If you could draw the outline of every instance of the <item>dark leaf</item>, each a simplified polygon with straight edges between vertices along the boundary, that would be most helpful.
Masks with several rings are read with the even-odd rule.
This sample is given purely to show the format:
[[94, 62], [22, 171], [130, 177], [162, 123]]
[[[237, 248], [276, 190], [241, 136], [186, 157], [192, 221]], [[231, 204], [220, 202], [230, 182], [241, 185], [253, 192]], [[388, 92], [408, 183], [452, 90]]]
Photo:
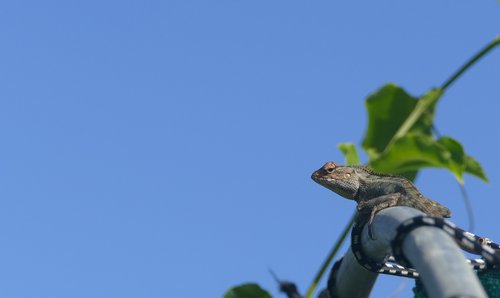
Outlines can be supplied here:
[[258, 284], [252, 283], [247, 283], [249, 284], [245, 284], [238, 286], [234, 287], [230, 289], [224, 294], [223, 298], [272, 298], [272, 296], [266, 291], [261, 288]]

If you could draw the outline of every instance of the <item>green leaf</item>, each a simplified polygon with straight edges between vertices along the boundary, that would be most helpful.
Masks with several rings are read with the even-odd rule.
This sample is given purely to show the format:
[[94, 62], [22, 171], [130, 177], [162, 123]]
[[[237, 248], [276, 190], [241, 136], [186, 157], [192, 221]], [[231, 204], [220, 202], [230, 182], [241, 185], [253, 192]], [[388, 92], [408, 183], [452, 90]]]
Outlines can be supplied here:
[[406, 176], [407, 172], [417, 171], [424, 167], [430, 167], [445, 168], [449, 170], [461, 184], [463, 182], [463, 173], [467, 172], [480, 178], [487, 181], [486, 177], [479, 164], [473, 158], [468, 156], [464, 153], [463, 146], [457, 141], [449, 137], [443, 137], [437, 140], [430, 136], [421, 134], [408, 133], [405, 137], [397, 139], [390, 150], [378, 156], [378, 158], [371, 160], [370, 164], [374, 170], [386, 173], [392, 173]]
[[465, 170], [466, 172], [479, 178], [488, 183], [489, 182], [487, 177], [481, 166], [473, 157], [469, 156], [465, 156], [464, 162], [465, 164]]
[[343, 154], [345, 158], [346, 165], [359, 165], [360, 163], [360, 159], [356, 149], [356, 146], [352, 143], [342, 143], [338, 145], [338, 147], [341, 151]]
[[435, 107], [437, 102], [442, 94], [442, 90], [437, 89], [433, 89], [428, 92], [418, 100], [416, 106], [404, 122], [400, 127], [387, 146], [388, 149], [395, 140], [407, 134], [408, 132], [421, 133], [425, 135], [431, 135], [431, 131], [433, 124], [433, 120]]
[[[400, 176], [404, 177], [413, 182], [414, 182], [417, 176], [418, 172], [418, 171], [414, 170], [416, 171], [409, 171], [401, 173], [398, 173], [398, 176]], [[388, 174], [390, 174], [389, 172]]]
[[252, 283], [248, 283], [238, 286], [234, 287], [230, 289], [224, 294], [223, 298], [272, 298], [272, 296], [266, 291], [261, 288], [258, 284]]
[[366, 101], [366, 106], [368, 113], [368, 128], [361, 146], [366, 150], [368, 154], [375, 153], [375, 154], [383, 152], [389, 142], [414, 108], [418, 100], [411, 96], [402, 89], [394, 84], [388, 84], [369, 96]]
[[436, 89], [431, 90], [419, 99], [410, 95], [403, 89], [393, 84], [387, 84], [366, 99], [366, 105], [368, 112], [368, 128], [363, 141], [362, 146], [367, 152], [370, 158], [376, 158], [385, 151], [390, 150], [390, 148], [396, 140], [404, 136], [409, 132], [418, 133], [431, 136], [435, 106], [443, 91]]
[[429, 91], [419, 99], [410, 95], [403, 89], [393, 84], [387, 84], [367, 98], [366, 105], [368, 112], [368, 128], [362, 146], [369, 156], [370, 164], [376, 171], [399, 174], [413, 180], [422, 167], [438, 167], [448, 169], [460, 183], [463, 183], [463, 174], [467, 172], [487, 181], [486, 176], [478, 162], [465, 154], [462, 145], [454, 139], [447, 137], [443, 137], [437, 140], [432, 136], [432, 130], [435, 107], [443, 92], [439, 89], [433, 89]]
[[409, 171], [419, 170], [420, 168], [433, 165], [446, 163], [444, 156], [442, 156], [440, 148], [430, 136], [410, 134], [395, 141], [393, 148], [382, 155], [379, 156], [379, 158], [371, 160], [370, 164], [373, 169], [385, 173], [393, 173], [397, 174]]
[[465, 155], [464, 150], [462, 145], [457, 141], [449, 137], [445, 137], [443, 136], [437, 141], [440, 145], [444, 146], [445, 150], [443, 153], [445, 158], [448, 162], [447, 167], [455, 176], [460, 183], [463, 183], [463, 174], [465, 170], [465, 161], [464, 163]]

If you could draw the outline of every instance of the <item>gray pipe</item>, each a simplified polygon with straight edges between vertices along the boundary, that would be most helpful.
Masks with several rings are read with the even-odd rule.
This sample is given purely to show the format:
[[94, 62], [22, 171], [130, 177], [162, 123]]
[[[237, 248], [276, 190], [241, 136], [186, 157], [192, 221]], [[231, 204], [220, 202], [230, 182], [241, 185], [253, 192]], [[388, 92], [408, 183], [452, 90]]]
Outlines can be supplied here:
[[[430, 298], [439, 297], [455, 297], [462, 296], [482, 298], [487, 296], [476, 275], [466, 262], [463, 254], [452, 238], [439, 228], [424, 226], [412, 230], [405, 238], [403, 242], [403, 250], [406, 257], [420, 274], [420, 278]], [[375, 240], [369, 239], [366, 227], [362, 235], [362, 242], [365, 253], [373, 259], [380, 262], [384, 260], [386, 256], [391, 254], [391, 241], [395, 238], [397, 227], [403, 222], [409, 219], [424, 214], [416, 209], [405, 207], [392, 207], [380, 211], [376, 216], [373, 223], [373, 231]], [[339, 297], [368, 297], [377, 275], [368, 271], [359, 265], [349, 249], [340, 267], [336, 280], [336, 286]]]

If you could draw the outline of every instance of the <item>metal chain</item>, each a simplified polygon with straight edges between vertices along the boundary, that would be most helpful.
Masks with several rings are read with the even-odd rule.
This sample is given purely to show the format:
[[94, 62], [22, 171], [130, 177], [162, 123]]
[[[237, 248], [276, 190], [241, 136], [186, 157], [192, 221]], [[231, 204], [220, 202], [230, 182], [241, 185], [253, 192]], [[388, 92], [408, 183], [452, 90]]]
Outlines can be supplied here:
[[[351, 248], [356, 259], [363, 267], [370, 271], [385, 274], [414, 278], [418, 278], [419, 274], [415, 269], [411, 268], [401, 249], [403, 240], [408, 232], [416, 228], [423, 226], [433, 226], [441, 229], [454, 238], [461, 248], [473, 253], [481, 255], [483, 259], [472, 259], [466, 260], [474, 269], [479, 271], [496, 266], [500, 266], [500, 255], [495, 252], [496, 249], [500, 249], [500, 245], [493, 242], [488, 238], [481, 237], [461, 229], [449, 221], [443, 219], [425, 215], [416, 217], [404, 222], [397, 230], [397, 234], [392, 244], [392, 249], [395, 257], [390, 257], [386, 262], [381, 263], [375, 262], [366, 256], [362, 248], [361, 235], [364, 225], [360, 225], [356, 224], [353, 228], [351, 235]], [[395, 262], [396, 258], [400, 264]]]

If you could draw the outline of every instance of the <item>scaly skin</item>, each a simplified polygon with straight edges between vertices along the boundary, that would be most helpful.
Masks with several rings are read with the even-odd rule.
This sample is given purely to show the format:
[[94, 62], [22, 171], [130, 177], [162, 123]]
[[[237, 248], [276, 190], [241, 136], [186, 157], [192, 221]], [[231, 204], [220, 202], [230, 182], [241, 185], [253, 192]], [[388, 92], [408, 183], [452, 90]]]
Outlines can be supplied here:
[[449, 209], [434, 201], [422, 195], [413, 183], [402, 177], [375, 173], [371, 169], [360, 166], [342, 166], [332, 162], [327, 162], [324, 166], [313, 173], [311, 177], [314, 181], [323, 186], [348, 199], [355, 200], [358, 204], [357, 209], [358, 211], [357, 224], [368, 222], [369, 226], [372, 223], [374, 215], [379, 211], [386, 208], [394, 206], [405, 206], [412, 207], [432, 216], [441, 217], [450, 217], [451, 213]]

